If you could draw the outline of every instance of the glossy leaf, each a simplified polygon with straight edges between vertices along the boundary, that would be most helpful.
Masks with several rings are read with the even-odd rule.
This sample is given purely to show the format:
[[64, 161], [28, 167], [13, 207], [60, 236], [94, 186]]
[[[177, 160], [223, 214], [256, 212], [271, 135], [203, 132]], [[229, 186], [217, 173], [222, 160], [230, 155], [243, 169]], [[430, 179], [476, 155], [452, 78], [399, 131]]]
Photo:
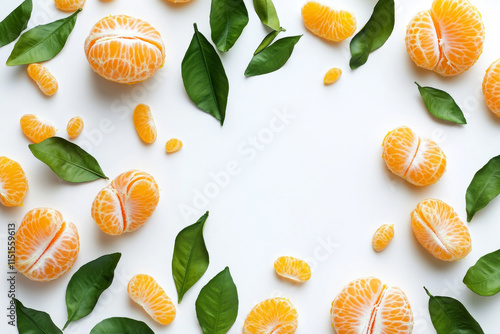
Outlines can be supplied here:
[[492, 200], [500, 194], [500, 156], [498, 156], [493, 158], [475, 174], [466, 192], [466, 199], [467, 221], [470, 222], [474, 215], [488, 204]]
[[121, 253], [112, 253], [114, 254], [105, 255], [84, 265], [73, 275], [68, 284], [66, 292], [66, 302], [68, 318], [63, 330], [72, 322], [80, 319], [91, 313], [97, 303], [100, 296], [112, 283], [114, 276], [114, 271], [121, 257]]
[[207, 270], [209, 263], [209, 255], [204, 241], [203, 232], [204, 226], [209, 214], [208, 210], [196, 223], [185, 228], [178, 234], [175, 240], [174, 250], [172, 264], [172, 272], [178, 295], [178, 302], [181, 303], [183, 296], [203, 275]]
[[67, 17], [48, 24], [37, 26], [24, 33], [16, 43], [12, 52], [7, 61], [7, 65], [10, 66], [42, 62], [53, 58], [62, 50], [66, 42], [76, 23], [77, 15], [82, 9], [79, 9]]
[[204, 334], [223, 334], [227, 333], [234, 323], [238, 314], [238, 295], [236, 286], [233, 281], [228, 267], [218, 274], [203, 287], [196, 301], [196, 311], [198, 320]]
[[362, 30], [355, 35], [350, 44], [351, 57], [350, 64], [351, 69], [355, 69], [361, 66], [367, 62], [370, 53], [381, 47], [391, 35], [394, 28], [395, 20], [395, 7], [394, 0], [379, 0], [375, 7], [371, 17]]
[[436, 117], [440, 119], [445, 120], [459, 124], [465, 124], [467, 123], [462, 111], [453, 98], [446, 92], [435, 88], [429, 87], [424, 87], [420, 86], [416, 81], [415, 83], [418, 87], [420, 93], [429, 112]]
[[486, 296], [490, 296], [494, 295], [500, 291], [500, 250], [485, 255], [479, 259], [475, 265], [469, 268], [463, 280], [467, 287], [478, 295]]
[[144, 322], [128, 318], [120, 317], [112, 317], [114, 318], [109, 318], [102, 321], [92, 328], [89, 334], [113, 334], [117, 333], [122, 334], [154, 334], [153, 330]]
[[212, 0], [211, 7], [210, 18], [211, 34], [212, 40], [216, 45], [218, 50], [224, 52], [228, 51], [235, 43], [248, 23], [249, 19], [247, 10], [243, 0]]
[[254, 76], [261, 75], [273, 72], [283, 67], [291, 56], [295, 46], [303, 35], [298, 36], [286, 37], [279, 40], [269, 46], [260, 52], [253, 56], [245, 72], [245, 76], [249, 77]]
[[278, 36], [280, 32], [285, 31], [287, 30], [281, 27], [279, 28], [281, 29], [271, 31], [263, 40], [259, 45], [257, 49], [255, 50], [254, 55], [258, 54], [259, 53], [272, 43], [277, 36]]
[[49, 166], [56, 175], [66, 181], [76, 183], [91, 181], [95, 180], [99, 178], [107, 179], [95, 158], [78, 146], [60, 137], [52, 137], [36, 144], [30, 144], [29, 147], [34, 156]]
[[194, 26], [195, 32], [181, 65], [182, 75], [184, 86], [189, 97], [200, 109], [210, 114], [223, 124], [225, 117], [229, 88], [229, 83], [222, 63], [215, 49], [203, 35], [198, 31], [196, 23]]
[[272, 0], [253, 0], [254, 7], [257, 14], [262, 23], [267, 26], [276, 31], [280, 30], [280, 22], [274, 5]]
[[55, 325], [50, 317], [47, 313], [25, 307], [19, 300], [14, 298], [16, 310], [17, 322], [17, 326], [19, 334], [62, 334], [62, 331]]
[[11, 12], [4, 20], [0, 22], [0, 47], [4, 46], [10, 43], [16, 39], [20, 35], [22, 31], [26, 29], [28, 22], [31, 16], [32, 10], [32, 0], [26, 0]]
[[477, 322], [467, 310], [463, 304], [454, 298], [439, 296], [432, 296], [424, 286], [425, 290], [429, 296], [429, 309], [431, 320], [435, 329], [438, 334], [485, 334]]

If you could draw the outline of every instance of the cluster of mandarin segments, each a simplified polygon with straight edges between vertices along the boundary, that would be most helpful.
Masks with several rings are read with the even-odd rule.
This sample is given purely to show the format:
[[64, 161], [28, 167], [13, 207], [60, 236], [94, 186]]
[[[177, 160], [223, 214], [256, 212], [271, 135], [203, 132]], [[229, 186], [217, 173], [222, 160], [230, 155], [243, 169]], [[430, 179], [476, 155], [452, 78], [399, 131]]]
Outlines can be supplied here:
[[110, 235], [119, 235], [126, 232], [131, 232], [136, 230], [143, 226], [155, 210], [159, 200], [159, 188], [154, 178], [149, 174], [145, 172], [137, 170], [130, 170], [119, 175], [106, 187], [101, 190], [97, 195], [92, 204], [91, 215], [101, 230]]
[[243, 334], [267, 334], [271, 333], [288, 334], [294, 334], [298, 325], [298, 314], [296, 309], [292, 303], [287, 299], [278, 297], [265, 300], [256, 305], [249, 313], [244, 323]]
[[289, 256], [280, 256], [274, 263], [274, 268], [277, 274], [282, 277], [291, 280], [295, 282], [301, 283], [309, 280], [311, 276], [311, 269], [309, 265], [305, 261]]
[[130, 298], [144, 308], [144, 309], [154, 320], [163, 325], [170, 324], [174, 319], [176, 315], [176, 310], [175, 306], [163, 289], [156, 281], [153, 277], [145, 274], [137, 274], [128, 283], [127, 291]]
[[58, 88], [58, 84], [55, 78], [46, 67], [40, 64], [33, 63], [27, 66], [27, 72], [31, 79], [36, 83], [43, 94], [47, 96], [52, 96], [57, 92]]
[[491, 112], [500, 117], [500, 59], [492, 64], [487, 70], [483, 82], [483, 94], [487, 105]]
[[413, 313], [409, 302], [404, 292], [399, 287], [391, 287], [384, 284], [377, 278], [372, 277], [358, 279], [351, 282], [341, 290], [332, 303], [331, 312], [331, 316], [332, 324], [337, 334], [351, 334], [355, 333], [372, 334], [390, 333], [407, 334], [411, 334], [413, 327]]
[[414, 234], [421, 245], [429, 251], [435, 258], [445, 261], [456, 261], [462, 259], [470, 253], [471, 249], [471, 238], [467, 227], [460, 219], [452, 207], [440, 200], [434, 199], [427, 199], [422, 201], [417, 205], [416, 209], [411, 212], [411, 224]]
[[408, 23], [406, 34], [406, 48], [411, 58], [417, 66], [434, 71], [444, 76], [453, 76], [463, 73], [476, 63], [482, 52], [485, 38], [485, 31], [482, 19], [478, 10], [468, 0], [435, 0], [430, 10], [420, 12]]
[[389, 244], [392, 240], [394, 236], [394, 225], [392, 224], [384, 224], [379, 227], [374, 234], [372, 240], [372, 245], [373, 249], [377, 252], [379, 252], [385, 249]]
[[72, 12], [83, 7], [85, 3], [85, 0], [54, 0], [55, 2], [56, 7], [61, 10], [64, 11]]
[[133, 115], [133, 120], [136, 131], [141, 140], [148, 144], [155, 142], [157, 135], [157, 131], [156, 127], [151, 110], [149, 106], [144, 104], [138, 104], [134, 110]]
[[446, 169], [446, 157], [440, 148], [434, 141], [417, 136], [411, 129], [405, 126], [401, 126], [389, 132], [383, 140], [383, 158], [389, 170], [398, 176], [417, 186], [424, 186], [436, 183], [444, 173]]
[[15, 255], [15, 265], [16, 269], [30, 279], [37, 281], [49, 281], [59, 277], [71, 269], [78, 256], [79, 250], [79, 235], [76, 226], [72, 223], [65, 222], [61, 213], [56, 210], [49, 208], [36, 208], [27, 213], [21, 223], [15, 235], [16, 244]]
[[329, 70], [328, 70], [324, 77], [324, 85], [329, 85], [334, 83], [339, 79], [342, 74], [342, 70], [338, 68], [333, 68]]
[[50, 122], [40, 118], [35, 115], [31, 114], [26, 114], [21, 117], [20, 122], [21, 129], [25, 136], [29, 138], [33, 143], [38, 143], [46, 139], [55, 135], [56, 129], [54, 125]]
[[159, 32], [147, 22], [139, 19], [124, 15], [114, 15], [104, 18], [95, 24], [85, 42], [85, 53], [88, 61], [94, 71], [106, 79], [119, 83], [132, 84], [146, 80], [162, 67], [165, 59], [165, 48]]
[[181, 140], [174, 138], [172, 138], [166, 142], [165, 149], [168, 154], [177, 152], [178, 151], [183, 147], [183, 144]]
[[335, 42], [339, 42], [344, 40], [353, 35], [356, 29], [357, 24], [355, 15], [351, 12], [343, 10], [339, 10], [333, 9], [327, 6], [314, 1], [310, 1], [305, 4], [302, 9], [302, 17], [306, 28], [314, 34], [327, 40]]
[[0, 203], [5, 206], [10, 207], [17, 206], [21, 206], [28, 190], [28, 182], [24, 171], [19, 163], [5, 156], [0, 156]]
[[72, 140], [77, 138], [81, 133], [83, 131], [84, 125], [83, 119], [79, 116], [75, 116], [69, 120], [66, 130], [67, 130], [68, 136]]

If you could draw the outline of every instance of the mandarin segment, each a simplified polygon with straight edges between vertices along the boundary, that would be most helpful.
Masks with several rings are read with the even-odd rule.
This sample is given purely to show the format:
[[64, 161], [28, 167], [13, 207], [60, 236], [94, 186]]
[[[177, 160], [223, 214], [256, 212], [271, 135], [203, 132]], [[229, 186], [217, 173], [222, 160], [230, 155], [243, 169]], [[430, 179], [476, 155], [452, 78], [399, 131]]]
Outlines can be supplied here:
[[67, 132], [70, 139], [76, 139], [81, 133], [83, 131], [84, 125], [83, 119], [79, 116], [74, 116], [76, 117], [71, 118], [68, 123], [67, 126]]
[[165, 147], [166, 151], [167, 154], [174, 153], [180, 150], [183, 146], [183, 144], [181, 140], [174, 138], [169, 140], [168, 140]]
[[301, 283], [309, 280], [311, 276], [311, 269], [309, 265], [305, 261], [289, 256], [281, 256], [275, 261], [274, 266], [276, 273], [280, 276], [287, 279], [291, 280], [295, 282]]
[[31, 114], [26, 114], [21, 117], [20, 121], [20, 125], [23, 132], [33, 143], [38, 143], [48, 138], [55, 136], [56, 130], [55, 126], [51, 123], [45, 120], [39, 118], [35, 115]]
[[485, 101], [490, 111], [494, 113], [496, 116], [500, 117], [500, 58], [489, 67], [485, 74], [482, 87]]
[[28, 182], [24, 171], [19, 163], [5, 156], [0, 156], [0, 203], [8, 207], [17, 206], [21, 206], [28, 190]]
[[55, 4], [57, 8], [63, 11], [73, 12], [77, 10], [78, 9], [83, 8], [84, 4], [85, 4], [85, 0], [54, 0]]
[[324, 85], [330, 85], [334, 83], [339, 79], [342, 74], [342, 70], [338, 68], [333, 68], [329, 70], [328, 70], [324, 77]]
[[133, 117], [134, 125], [140, 139], [146, 143], [149, 144], [153, 143], [157, 137], [157, 131], [156, 127], [150, 107], [144, 104], [138, 104], [134, 110]]
[[309, 1], [302, 7], [302, 18], [307, 29], [316, 35], [330, 41], [339, 42], [344, 40], [353, 35], [357, 26], [355, 15], [351, 12], [343, 10], [337, 10], [313, 1]]
[[40, 64], [33, 63], [27, 66], [27, 72], [31, 79], [36, 83], [43, 94], [47, 96], [52, 96], [57, 92], [58, 88], [58, 84], [56, 79], [50, 72], [46, 67]]
[[386, 248], [392, 240], [394, 236], [394, 225], [392, 224], [384, 224], [379, 227], [374, 234], [372, 240], [372, 245], [373, 249], [377, 252], [380, 252]]
[[294, 334], [298, 325], [298, 312], [292, 303], [287, 298], [271, 298], [257, 304], [249, 313], [245, 321], [243, 329], [243, 334], [267, 334], [271, 333], [282, 334]]

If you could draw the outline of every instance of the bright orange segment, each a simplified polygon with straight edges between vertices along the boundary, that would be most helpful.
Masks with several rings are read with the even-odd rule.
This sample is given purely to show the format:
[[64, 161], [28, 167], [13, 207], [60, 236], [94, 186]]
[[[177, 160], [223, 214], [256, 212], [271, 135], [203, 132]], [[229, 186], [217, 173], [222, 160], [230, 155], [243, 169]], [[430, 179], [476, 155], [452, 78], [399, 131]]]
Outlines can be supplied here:
[[76, 139], [81, 133], [83, 131], [84, 125], [83, 119], [79, 116], [74, 116], [76, 117], [71, 118], [68, 123], [67, 126], [67, 132], [70, 139]]
[[434, 0], [431, 10], [420, 12], [409, 22], [406, 33], [406, 45], [407, 51], [417, 66], [434, 71], [444, 76], [453, 76], [464, 72], [474, 65], [481, 55], [485, 38], [485, 32], [483, 22], [479, 12], [468, 0]]
[[302, 17], [306, 28], [314, 34], [327, 40], [337, 42], [342, 41], [353, 35], [356, 29], [357, 24], [355, 15], [351, 12], [343, 10], [337, 10], [313, 1], [309, 1], [302, 7]]
[[140, 104], [136, 106], [133, 115], [133, 119], [135, 128], [140, 138], [146, 143], [151, 144], [156, 140], [157, 136], [157, 132], [155, 123], [151, 112], [150, 107], [144, 104]]
[[78, 256], [79, 250], [79, 235], [76, 226], [72, 223], [66, 223], [59, 211], [49, 208], [37, 208], [28, 212], [21, 223], [16, 233], [15, 265], [16, 269], [30, 279], [37, 281], [47, 281], [55, 279], [59, 277], [71, 269]]
[[7, 207], [17, 206], [21, 206], [28, 190], [28, 182], [24, 171], [18, 162], [4, 156], [0, 156], [0, 203]]
[[58, 84], [56, 79], [50, 72], [46, 67], [40, 64], [33, 63], [33, 64], [28, 65], [27, 70], [28, 75], [33, 79], [38, 86], [42, 93], [48, 96], [52, 96], [57, 92], [58, 88]]
[[420, 138], [408, 127], [404, 126], [395, 129], [387, 134], [383, 142], [383, 157], [389, 170], [411, 183], [418, 186], [426, 186], [437, 182], [445, 172], [446, 168], [446, 157], [437, 144], [432, 140]]
[[483, 93], [486, 103], [488, 107], [496, 116], [500, 117], [500, 58], [490, 66], [486, 72], [483, 82]]
[[121, 83], [131, 84], [143, 81], [152, 76], [163, 65], [165, 57], [165, 48], [161, 37], [158, 31], [145, 21], [124, 15], [107, 16], [98, 22], [92, 29], [85, 42], [85, 53], [90, 65], [96, 73], [109, 80]]
[[135, 302], [142, 306], [144, 309], [154, 320], [163, 325], [168, 325], [173, 321], [176, 315], [176, 309], [174, 304], [165, 292], [151, 276], [143, 274], [139, 274], [134, 276], [129, 282], [127, 289], [129, 297]]
[[332, 68], [325, 74], [324, 81], [324, 85], [329, 85], [334, 83], [339, 79], [342, 74], [342, 70], [338, 68]]
[[372, 245], [373, 249], [377, 252], [379, 252], [385, 249], [389, 244], [392, 240], [394, 236], [394, 225], [384, 224], [377, 229], [373, 236], [372, 241]]
[[173, 138], [167, 141], [165, 149], [168, 154], [177, 152], [178, 151], [183, 147], [183, 144], [181, 140]]
[[460, 219], [452, 207], [440, 200], [432, 199], [428, 199], [420, 202], [411, 214], [411, 223], [413, 231], [419, 243], [431, 253], [435, 257], [444, 261], [456, 261], [462, 259], [471, 252], [471, 238], [467, 227]]
[[21, 117], [20, 121], [20, 125], [23, 132], [33, 143], [38, 143], [46, 139], [55, 135], [56, 131], [55, 126], [51, 123], [45, 120], [39, 118], [35, 115], [31, 114], [26, 114]]
[[402, 290], [396, 287], [389, 287], [374, 277], [368, 277], [355, 280], [351, 282], [337, 295], [332, 304], [331, 311], [332, 324], [337, 334], [351, 334], [355, 333], [364, 334], [387, 334], [391, 333], [406, 334], [411, 334], [413, 327], [413, 313], [409, 302], [406, 296]]
[[143, 226], [147, 220], [154, 212], [159, 201], [159, 188], [154, 178], [148, 173], [137, 170], [130, 170], [119, 175], [106, 187], [99, 192], [92, 205], [91, 214], [98, 226], [106, 233], [112, 235], [119, 235], [126, 232], [131, 232]]
[[293, 305], [288, 299], [282, 298], [271, 298], [273, 299], [268, 299], [256, 305], [249, 313], [245, 321], [243, 329], [243, 334], [267, 334], [271, 333], [276, 334], [294, 334], [298, 325], [298, 315], [297, 311]]
[[190, 0], [167, 0], [170, 1], [172, 3], [186, 3], [192, 1]]
[[275, 261], [274, 266], [276, 273], [280, 276], [291, 280], [297, 282], [301, 283], [309, 280], [311, 276], [311, 269], [309, 265], [304, 261], [293, 257], [287, 256], [281, 256]]
[[57, 8], [63, 11], [67, 11], [71, 12], [75, 11], [80, 8], [84, 8], [83, 7], [85, 3], [85, 0], [54, 0]]

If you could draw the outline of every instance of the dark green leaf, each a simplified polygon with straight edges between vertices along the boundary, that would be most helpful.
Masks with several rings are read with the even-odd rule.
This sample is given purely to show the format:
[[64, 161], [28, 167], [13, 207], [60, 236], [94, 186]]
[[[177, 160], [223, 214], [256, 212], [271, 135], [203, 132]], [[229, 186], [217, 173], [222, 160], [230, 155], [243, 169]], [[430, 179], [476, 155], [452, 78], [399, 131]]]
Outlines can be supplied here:
[[245, 76], [249, 77], [273, 72], [279, 69], [286, 64], [292, 53], [295, 45], [300, 39], [302, 35], [298, 36], [286, 37], [277, 41], [255, 55], [254, 55], [245, 71]]
[[26, 29], [28, 22], [31, 16], [32, 10], [32, 0], [26, 0], [10, 13], [4, 20], [0, 22], [0, 47], [4, 46], [10, 43], [16, 39], [20, 35], [22, 31]]
[[33, 309], [27, 308], [18, 300], [14, 298], [15, 305], [16, 309], [17, 321], [17, 326], [19, 334], [62, 334], [62, 332], [52, 321], [50, 317], [47, 313]]
[[198, 320], [204, 334], [223, 334], [227, 333], [234, 323], [238, 314], [238, 295], [236, 286], [233, 281], [228, 267], [218, 274], [203, 287], [196, 301], [196, 311]]
[[500, 291], [500, 250], [488, 254], [480, 258], [475, 265], [469, 268], [463, 280], [467, 287], [478, 295], [486, 296], [490, 296], [494, 295]]
[[350, 64], [351, 69], [355, 69], [365, 64], [368, 59], [370, 53], [379, 48], [385, 43], [392, 33], [395, 22], [395, 9], [394, 0], [379, 0], [375, 7], [371, 17], [362, 30], [355, 35], [350, 44], [351, 57]]
[[429, 112], [436, 117], [440, 119], [450, 121], [459, 124], [465, 124], [467, 123], [462, 111], [451, 96], [447, 92], [437, 89], [430, 87], [424, 87], [420, 86], [416, 81], [415, 83], [418, 87], [420, 93]]
[[223, 125], [225, 117], [229, 88], [229, 83], [222, 63], [216, 51], [206, 38], [198, 31], [196, 23], [194, 26], [195, 32], [181, 65], [183, 82], [187, 93], [190, 98], [199, 108], [215, 117]]
[[203, 232], [204, 226], [209, 214], [208, 210], [197, 222], [183, 229], [177, 236], [175, 240], [174, 250], [172, 264], [172, 272], [178, 295], [178, 302], [181, 303], [183, 296], [203, 275], [207, 270], [209, 263], [209, 256], [203, 236]]
[[40, 25], [35, 27], [24, 33], [16, 43], [12, 52], [7, 61], [7, 65], [10, 66], [42, 62], [53, 58], [61, 51], [65, 44], [76, 23], [77, 15], [82, 9], [79, 9], [67, 17], [45, 25]]
[[449, 297], [437, 296], [432, 296], [424, 286], [425, 290], [430, 297], [429, 306], [430, 317], [437, 334], [485, 334], [477, 322], [467, 310], [463, 304], [457, 300]]
[[236, 42], [249, 20], [247, 10], [243, 0], [212, 0], [210, 16], [211, 36], [218, 50], [224, 52], [228, 51]]
[[259, 53], [272, 43], [279, 33], [287, 30], [281, 27], [279, 28], [281, 29], [271, 31], [263, 40], [258, 47], [254, 53], [254, 55], [258, 54]]
[[64, 180], [69, 182], [78, 183], [96, 180], [99, 178], [107, 179], [97, 161], [92, 156], [77, 145], [59, 137], [52, 137], [36, 144], [30, 144], [29, 147], [34, 156], [49, 166], [54, 172], [57, 175]]
[[466, 192], [466, 199], [467, 221], [470, 222], [474, 215], [488, 204], [493, 199], [500, 194], [500, 156], [498, 156], [493, 158], [475, 174]]
[[280, 22], [274, 5], [272, 0], [253, 0], [254, 7], [257, 14], [262, 23], [267, 26], [276, 31], [280, 30]]
[[90, 332], [90, 334], [149, 334], [154, 334], [150, 327], [144, 322], [128, 318], [120, 317], [112, 317], [104, 320], [97, 324]]
[[97, 303], [100, 296], [112, 283], [114, 276], [114, 271], [121, 256], [119, 252], [102, 256], [82, 266], [72, 277], [68, 284], [66, 292], [66, 302], [68, 318], [63, 330], [72, 322], [80, 319], [91, 313]]

